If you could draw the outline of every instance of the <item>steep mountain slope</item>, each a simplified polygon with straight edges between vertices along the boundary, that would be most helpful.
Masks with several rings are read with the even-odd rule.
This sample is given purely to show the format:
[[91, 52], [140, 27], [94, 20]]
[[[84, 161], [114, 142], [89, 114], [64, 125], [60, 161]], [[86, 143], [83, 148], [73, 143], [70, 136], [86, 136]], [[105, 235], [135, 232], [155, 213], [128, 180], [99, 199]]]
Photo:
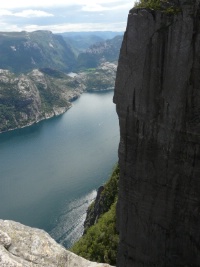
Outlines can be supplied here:
[[72, 78], [60, 72], [46, 69], [42, 70], [36, 69], [26, 75], [22, 74], [18, 76], [7, 70], [0, 70], [0, 132], [22, 127], [30, 125], [43, 119], [49, 118], [53, 116], [61, 114], [71, 107], [71, 103], [69, 101], [79, 96], [83, 90], [83, 86], [76, 81], [75, 84]]
[[97, 91], [114, 89], [116, 74], [117, 68], [117, 64], [108, 62], [105, 62], [100, 64], [97, 68], [90, 68], [84, 71], [79, 73], [80, 74], [76, 77], [85, 85], [85, 89], [88, 91]]
[[70, 44], [74, 51], [77, 56], [80, 52], [84, 52], [87, 49], [92, 45], [98, 42], [100, 42], [104, 41], [104, 39], [96, 35], [83, 36], [80, 34], [81, 35], [69, 36], [64, 36], [62, 35], [65, 41], [69, 44]]
[[[59, 70], [68, 71], [73, 68], [75, 71], [76, 59], [70, 47], [64, 40], [62, 36], [55, 35], [47, 31], [37, 31], [29, 33], [25, 32], [5, 33], [0, 33], [0, 68], [0, 98], [0, 132], [22, 127], [27, 126], [42, 119], [51, 117], [58, 114], [62, 113], [68, 109], [70, 105], [68, 101], [76, 98], [84, 90], [92, 91], [113, 89], [115, 80], [117, 67], [116, 63], [107, 62], [106, 59], [110, 61], [116, 61], [118, 57], [122, 37], [116, 37], [103, 43], [93, 46], [89, 51], [90, 54], [95, 55], [97, 64], [95, 68], [91, 68], [91, 64], [88, 61], [88, 56], [87, 52], [83, 63], [87, 65], [87, 69], [84, 68], [80, 73], [76, 73], [75, 77], [70, 77]], [[24, 72], [27, 74], [18, 75]]]
[[119, 60], [114, 99], [119, 117], [121, 138], [120, 137], [119, 156], [120, 178], [119, 182], [118, 223], [120, 235], [120, 240], [117, 266], [130, 267], [185, 267], [200, 267], [200, 233], [199, 229], [200, 221], [200, 121], [200, 81], [199, 77], [200, 63], [200, 0], [172, 0], [168, 2], [178, 5], [178, 13], [174, 6], [170, 9], [158, 6], [159, 10], [144, 8], [146, 2], [159, 4], [159, 0], [153, 1], [143, 1], [144, 7], [132, 9], [129, 14], [127, 28], [124, 38]]
[[71, 48], [64, 40], [62, 36], [53, 34], [49, 31], [44, 31], [26, 32], [0, 32], [0, 69], [7, 69], [13, 72], [18, 73], [27, 72], [33, 70], [31, 69], [46, 67], [52, 67], [55, 69], [66, 71], [70, 71], [75, 64], [75, 56]]
[[99, 187], [96, 198], [89, 207], [87, 211], [87, 215], [84, 224], [84, 228], [85, 230], [83, 235], [78, 242], [75, 243], [71, 249], [72, 252], [89, 260], [100, 262], [105, 262], [116, 266], [116, 260], [118, 241], [118, 234], [116, 230], [116, 203], [118, 194], [119, 169], [116, 165], [109, 179], [104, 186]]
[[116, 74], [117, 64], [106, 62], [101, 64], [98, 68], [75, 74], [75, 77], [71, 77], [60, 71], [49, 68], [34, 69], [34, 70], [26, 74], [17, 75], [7, 70], [0, 69], [0, 132], [18, 128], [24, 127], [44, 119], [50, 118], [50, 117], [61, 114], [71, 107], [70, 101], [75, 100], [84, 91], [96, 91], [114, 89], [114, 85]]
[[93, 68], [97, 67], [101, 63], [106, 61], [113, 62], [117, 62], [122, 41], [122, 36], [117, 36], [112, 39], [108, 40], [107, 40], [103, 42], [97, 43], [93, 45], [83, 53], [80, 53], [77, 59], [77, 69]]
[[79, 52], [77, 53], [82, 52], [87, 49], [92, 45], [98, 42], [102, 42], [106, 40], [111, 39], [118, 35], [122, 35], [124, 33], [120, 32], [104, 31], [92, 31], [90, 32], [68, 32], [60, 33], [64, 38], [65, 40], [71, 44], [73, 48], [74, 48]]

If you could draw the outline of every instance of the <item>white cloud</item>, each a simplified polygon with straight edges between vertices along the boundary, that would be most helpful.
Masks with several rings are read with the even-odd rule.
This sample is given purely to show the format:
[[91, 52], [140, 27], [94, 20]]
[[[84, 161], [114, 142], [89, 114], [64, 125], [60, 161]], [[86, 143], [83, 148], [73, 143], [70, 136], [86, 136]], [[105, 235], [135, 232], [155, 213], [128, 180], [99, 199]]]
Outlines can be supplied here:
[[38, 10], [23, 10], [23, 11], [15, 13], [13, 13], [14, 16], [27, 18], [36, 17], [51, 17], [55, 15], [48, 13], [44, 11]]
[[117, 6], [117, 4], [110, 6], [105, 5], [105, 6], [98, 4], [93, 3], [91, 4], [87, 4], [82, 7], [83, 12], [84, 11], [93, 12], [98, 12], [112, 10], [119, 10], [126, 9], [128, 10], [133, 7], [130, 5], [130, 1], [129, 3], [125, 4], [127, 3], [123, 4], [119, 3]]
[[54, 33], [68, 32], [81, 31], [116, 31], [123, 32], [125, 29], [126, 23], [124, 22], [120, 22], [118, 23], [112, 23], [108, 25], [107, 23], [86, 23], [66, 24], [50, 25], [45, 26], [37, 25], [26, 25], [22, 28], [15, 26], [16, 27], [13, 26], [11, 30], [8, 31], [11, 31], [15, 29], [17, 31], [27, 31], [29, 32], [37, 30], [49, 30], [53, 32]]
[[22, 29], [16, 25], [12, 24], [12, 25], [2, 22], [0, 22], [0, 27], [1, 31], [6, 32], [13, 32], [22, 31]]
[[12, 14], [12, 12], [8, 10], [4, 9], [0, 9], [0, 16], [11, 16]]
[[0, 4], [0, 9], [6, 9], [25, 8], [42, 7], [42, 8], [63, 6], [63, 7], [79, 5], [80, 6], [94, 6], [98, 7], [106, 5], [113, 5], [113, 7], [121, 5], [129, 5], [129, 7], [132, 7], [134, 3], [134, 0], [131, 4], [130, 0], [117, 0], [119, 1], [113, 0], [75, 0], [77, 1], [71, 0], [42, 0], [44, 1], [38, 0], [31, 1], [25, 0], [9, 0], [5, 1], [1, 1]]
[[106, 8], [101, 5], [97, 4], [93, 3], [95, 4], [88, 4], [83, 6], [82, 9], [83, 11], [94, 12], [98, 12], [106, 10]]
[[51, 17], [55, 15], [48, 13], [44, 11], [38, 10], [34, 10], [30, 9], [28, 10], [24, 10], [20, 12], [13, 12], [8, 10], [2, 9], [0, 9], [0, 16], [11, 16], [27, 18], [40, 17]]
[[[128, 12], [132, 7], [134, 3], [129, 0], [56, 0], [32, 0], [34, 1], [26, 0], [2, 0], [0, 3], [0, 31], [10, 31], [16, 29], [17, 31], [24, 30], [31, 31], [39, 29], [50, 30], [54, 32], [72, 31], [105, 30], [124, 31]], [[27, 25], [27, 18], [33, 19], [31, 22], [38, 25]], [[113, 23], [117, 21], [119, 24]], [[45, 24], [49, 26], [41, 26]]]

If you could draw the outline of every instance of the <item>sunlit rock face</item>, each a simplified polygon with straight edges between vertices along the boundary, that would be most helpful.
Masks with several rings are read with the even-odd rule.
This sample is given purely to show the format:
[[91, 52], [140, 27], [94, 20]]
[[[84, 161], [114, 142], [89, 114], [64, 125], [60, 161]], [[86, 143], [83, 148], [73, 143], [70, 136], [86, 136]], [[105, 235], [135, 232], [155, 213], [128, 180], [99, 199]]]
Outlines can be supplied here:
[[108, 267], [111, 265], [91, 262], [68, 251], [63, 247], [54, 241], [45, 231], [38, 229], [29, 227], [13, 221], [0, 220], [0, 267], [35, 267], [33, 266], [41, 267]]
[[177, 14], [167, 14], [162, 12], [142, 9], [132, 9], [129, 14], [127, 28], [125, 33], [120, 55], [116, 81], [114, 100], [119, 118], [121, 139], [119, 149], [120, 183], [118, 207], [118, 227], [120, 234], [120, 241], [117, 266], [124, 267], [143, 267], [154, 266], [165, 267], [188, 266], [200, 266], [200, 233], [199, 229], [200, 221], [200, 82], [199, 74], [200, 68], [200, 0], [187, 1], [179, 0], [181, 12]]
[[37, 69], [35, 69], [29, 73], [17, 75], [7, 70], [0, 69], [0, 132], [3, 132], [28, 126], [38, 122], [61, 114], [68, 110], [71, 106], [71, 100], [80, 96], [84, 89], [84, 85], [78, 82], [72, 86], [71, 83], [75, 81], [64, 73], [62, 78], [49, 76], [48, 71], [53, 75], [60, 74], [62, 72], [55, 71], [47, 68], [42, 71]]

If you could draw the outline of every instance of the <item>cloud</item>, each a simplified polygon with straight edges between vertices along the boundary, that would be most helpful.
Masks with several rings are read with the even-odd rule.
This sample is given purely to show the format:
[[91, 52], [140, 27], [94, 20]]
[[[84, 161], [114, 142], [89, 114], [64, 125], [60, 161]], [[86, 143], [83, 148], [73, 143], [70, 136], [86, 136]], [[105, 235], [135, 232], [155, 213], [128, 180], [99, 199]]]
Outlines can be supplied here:
[[11, 32], [9, 31], [14, 32], [22, 31], [22, 29], [16, 25], [14, 24], [11, 25], [0, 21], [0, 30], [1, 28], [3, 32]]
[[0, 9], [0, 16], [11, 16], [14, 14], [10, 11], [5, 9]]
[[70, 24], [71, 23], [64, 24], [46, 25], [40, 26], [42, 25], [26, 25], [22, 28], [16, 26], [12, 28], [14, 28], [19, 31], [20, 31], [24, 30], [29, 32], [37, 30], [49, 30], [55, 33], [67, 32], [82, 31], [116, 31], [123, 32], [125, 28], [125, 22], [121, 22], [117, 23], [112, 23], [108, 25], [107, 23], [76, 23]]
[[19, 17], [29, 18], [38, 17], [50, 17], [54, 16], [53, 14], [45, 12], [46, 11], [36, 10], [23, 10], [23, 11], [15, 13], [13, 13], [14, 16]]
[[13, 12], [8, 10], [2, 9], [0, 9], [0, 16], [8, 16], [21, 17], [25, 18], [42, 17], [50, 17], [54, 16], [53, 14], [45, 12], [45, 11], [38, 10], [34, 10], [28, 9], [30, 10], [25, 10], [18, 12]]
[[130, 3], [124, 4], [119, 3], [117, 6], [117, 4], [113, 5], [104, 5], [104, 6], [99, 4], [93, 3], [91, 4], [89, 4], [83, 5], [82, 9], [83, 11], [92, 12], [98, 12], [112, 10], [118, 10], [127, 9], [127, 10], [131, 8]]
[[[96, 7], [100, 6], [109, 5], [109, 4], [113, 6], [120, 5], [129, 4], [129, 6], [131, 5], [130, 0], [117, 0], [119, 1], [113, 0], [75, 0], [77, 1], [71, 0], [42, 0], [44, 1], [38, 0], [31, 1], [23, 0], [9, 0], [5, 1], [1, 1], [0, 5], [0, 9], [6, 9], [25, 8], [41, 7], [43, 8], [54, 7], [63, 6], [63, 7], [79, 5], [77, 6], [91, 6], [96, 5]], [[133, 0], [133, 4], [132, 5], [134, 4], [134, 0]]]
[[93, 3], [95, 4], [88, 4], [83, 6], [82, 9], [83, 11], [92, 12], [100, 12], [106, 10], [106, 8], [101, 5], [97, 4]]
[[14, 29], [29, 31], [40, 29], [47, 29], [56, 32], [69, 31], [106, 30], [123, 31], [125, 28], [128, 12], [132, 8], [134, 1], [130, 3], [130, 0], [53, 0], [35, 0], [31, 1], [23, 0], [7, 0], [3, 1], [0, 1], [0, 31], [10, 31]]

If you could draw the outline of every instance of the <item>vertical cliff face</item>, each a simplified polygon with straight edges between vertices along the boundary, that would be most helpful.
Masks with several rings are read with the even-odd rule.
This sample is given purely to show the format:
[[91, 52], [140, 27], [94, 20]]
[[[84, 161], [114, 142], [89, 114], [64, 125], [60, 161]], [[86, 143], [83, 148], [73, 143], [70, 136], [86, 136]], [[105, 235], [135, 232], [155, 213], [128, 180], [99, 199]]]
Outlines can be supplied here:
[[200, 124], [200, 0], [179, 0], [181, 12], [177, 14], [167, 14], [163, 12], [141, 9], [132, 9], [128, 17], [128, 23], [120, 54], [114, 99], [119, 117], [121, 138], [119, 147], [120, 187], [118, 207], [118, 226], [120, 233], [120, 243], [118, 257], [118, 267], [140, 267], [157, 266], [161, 267], [192, 266], [200, 266]]

